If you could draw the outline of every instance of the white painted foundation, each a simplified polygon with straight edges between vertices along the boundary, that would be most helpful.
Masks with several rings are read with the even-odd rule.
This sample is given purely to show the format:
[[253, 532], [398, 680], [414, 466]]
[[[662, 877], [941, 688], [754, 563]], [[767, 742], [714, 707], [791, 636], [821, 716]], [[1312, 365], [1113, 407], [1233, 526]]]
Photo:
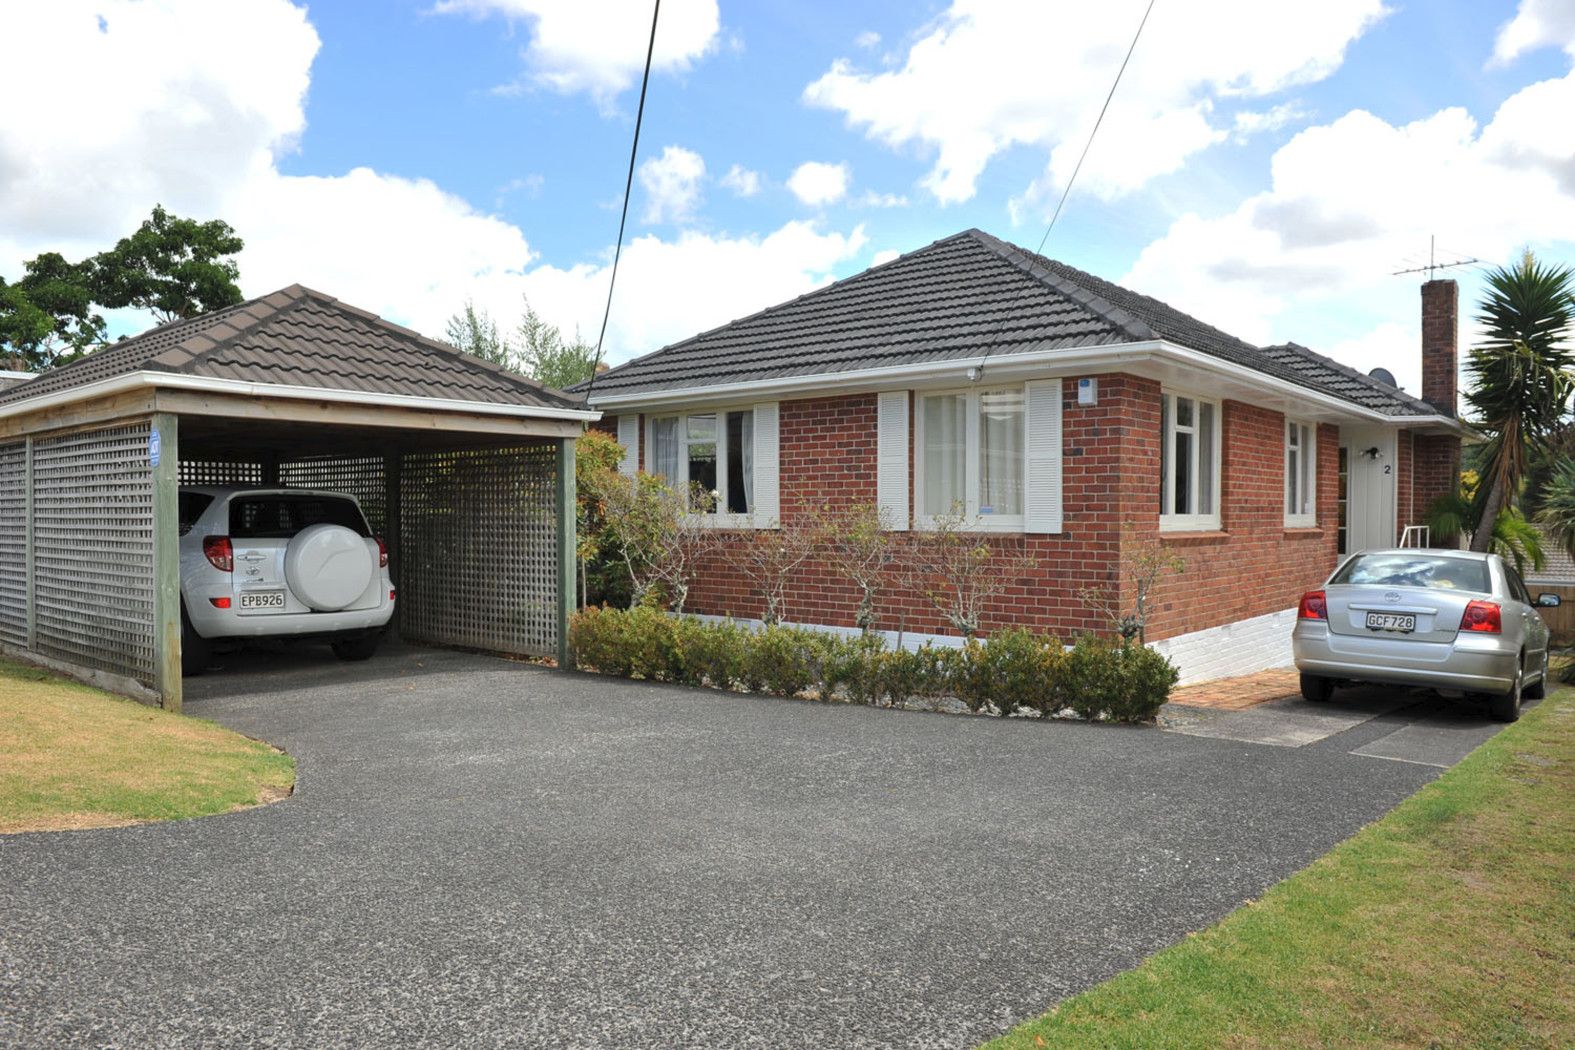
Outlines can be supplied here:
[[1180, 672], [1180, 686], [1219, 678], [1244, 675], [1273, 668], [1290, 666], [1293, 662], [1291, 634], [1296, 622], [1297, 609], [1290, 609], [1247, 619], [1150, 643], [1150, 647], [1168, 657]]

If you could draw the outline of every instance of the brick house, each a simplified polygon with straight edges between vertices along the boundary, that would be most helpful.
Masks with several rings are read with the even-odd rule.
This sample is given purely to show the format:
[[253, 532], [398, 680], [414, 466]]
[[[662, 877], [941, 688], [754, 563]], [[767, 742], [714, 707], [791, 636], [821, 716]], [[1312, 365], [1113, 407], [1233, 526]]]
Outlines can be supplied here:
[[[1019, 624], [1065, 636], [1106, 627], [1078, 596], [1088, 586], [1115, 583], [1124, 537], [1158, 534], [1184, 556], [1187, 570], [1164, 583], [1147, 635], [1193, 680], [1285, 663], [1297, 597], [1331, 571], [1342, 552], [1394, 544], [1455, 481], [1464, 427], [1456, 418], [1456, 290], [1451, 280], [1423, 286], [1423, 399], [1295, 345], [1254, 347], [1158, 302], [971, 229], [834, 284], [636, 359], [597, 377], [589, 400], [626, 447], [625, 467], [704, 484], [720, 494], [713, 520], [718, 529], [770, 527], [828, 504], [878, 502], [899, 531], [916, 533], [958, 500], [982, 529], [1035, 553], [1038, 567], [992, 605], [986, 627]], [[845, 628], [853, 623], [855, 592], [824, 565], [810, 564], [788, 595], [788, 617], [795, 622]], [[702, 570], [688, 599], [691, 612], [749, 618], [760, 614], [761, 601], [736, 574], [720, 563]], [[921, 595], [887, 595], [882, 625], [915, 636], [945, 636], [947, 628]]]

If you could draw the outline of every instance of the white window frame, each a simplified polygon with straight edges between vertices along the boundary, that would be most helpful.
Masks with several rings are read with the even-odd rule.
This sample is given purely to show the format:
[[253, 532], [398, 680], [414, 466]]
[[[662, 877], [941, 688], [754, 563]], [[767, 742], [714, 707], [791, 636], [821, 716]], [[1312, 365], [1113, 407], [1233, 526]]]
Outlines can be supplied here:
[[965, 398], [964, 508], [967, 528], [972, 531], [1020, 533], [1025, 531], [1026, 517], [1024, 513], [979, 515], [979, 487], [981, 478], [980, 457], [981, 447], [979, 411], [979, 394], [1002, 390], [1023, 391], [1024, 397], [1023, 503], [1027, 506], [1027, 470], [1029, 455], [1027, 447], [1027, 389], [1025, 384], [990, 384], [985, 386], [941, 389], [917, 389], [913, 391], [914, 433], [913, 463], [914, 505], [913, 511], [914, 527], [923, 530], [934, 529], [935, 516], [924, 513], [926, 486], [924, 474], [925, 450], [925, 397], [961, 395]]
[[[1284, 484], [1285, 526], [1289, 528], [1307, 528], [1317, 526], [1317, 425], [1309, 421], [1287, 418], [1284, 431]], [[1306, 487], [1308, 511], [1304, 513], [1292, 512], [1290, 488], [1294, 470], [1300, 470], [1300, 479]], [[1292, 435], [1300, 432], [1297, 443], [1293, 446]], [[1300, 462], [1293, 464], [1293, 456], [1299, 457]]]
[[[1165, 402], [1161, 417], [1164, 421], [1161, 435], [1161, 501], [1159, 522], [1161, 531], [1216, 531], [1222, 528], [1220, 509], [1223, 498], [1224, 466], [1222, 451], [1223, 407], [1221, 400], [1178, 389], [1162, 388], [1161, 395]], [[1176, 404], [1178, 397], [1194, 402], [1194, 423], [1188, 428], [1193, 435], [1191, 469], [1193, 504], [1198, 503], [1203, 450], [1196, 433], [1201, 412], [1197, 406], [1207, 403], [1214, 408], [1214, 425], [1210, 453], [1214, 470], [1213, 509], [1210, 513], [1174, 513], [1171, 509], [1174, 497], [1170, 466], [1175, 434], [1178, 426]]]
[[[751, 403], [675, 412], [647, 413], [645, 425], [648, 467], [656, 462], [655, 430], [658, 420], [677, 420], [678, 470], [681, 477], [667, 479], [670, 485], [688, 491], [689, 438], [687, 420], [690, 416], [716, 415], [717, 433], [714, 443], [717, 449], [719, 508], [727, 506], [728, 484], [726, 465], [728, 453], [726, 417], [729, 412], [750, 412], [752, 427], [757, 406]], [[775, 527], [775, 522], [757, 522], [755, 514], [718, 510], [707, 514], [690, 514], [694, 518], [720, 528], [756, 528]], [[700, 445], [711, 442], [695, 441]]]

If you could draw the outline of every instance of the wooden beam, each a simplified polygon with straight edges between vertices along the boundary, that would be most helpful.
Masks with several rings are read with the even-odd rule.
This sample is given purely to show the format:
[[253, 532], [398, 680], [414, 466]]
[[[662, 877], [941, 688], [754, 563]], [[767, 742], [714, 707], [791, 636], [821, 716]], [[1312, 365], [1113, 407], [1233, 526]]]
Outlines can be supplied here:
[[410, 408], [288, 398], [276, 398], [161, 389], [157, 393], [157, 410], [193, 416], [213, 416], [261, 422], [307, 423], [396, 428], [432, 432], [474, 433], [527, 438], [554, 438], [578, 435], [583, 428], [581, 422], [463, 412], [425, 410]]
[[577, 501], [575, 440], [565, 438], [559, 442], [556, 469], [556, 503], [558, 548], [557, 625], [557, 658], [559, 667], [566, 670], [573, 668], [573, 658], [569, 640], [569, 620], [576, 606]]
[[152, 390], [134, 390], [86, 401], [55, 406], [31, 413], [25, 413], [0, 419], [0, 439], [26, 434], [41, 434], [46, 431], [59, 431], [91, 426], [129, 417], [145, 416], [153, 407], [154, 395]]
[[37, 650], [36, 565], [36, 542], [34, 486], [34, 437], [28, 436], [25, 441], [24, 474], [24, 501], [25, 529], [24, 552], [26, 645], [28, 650]]
[[153, 480], [155, 687], [164, 709], [179, 712], [183, 702], [180, 591], [178, 496], [179, 433], [177, 417], [160, 411], [152, 416], [152, 437], [149, 449]]

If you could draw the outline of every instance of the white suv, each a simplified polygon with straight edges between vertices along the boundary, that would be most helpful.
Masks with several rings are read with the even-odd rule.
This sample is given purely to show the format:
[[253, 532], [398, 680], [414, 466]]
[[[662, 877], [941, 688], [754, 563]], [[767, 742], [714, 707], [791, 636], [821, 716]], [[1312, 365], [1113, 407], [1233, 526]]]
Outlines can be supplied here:
[[346, 494], [298, 489], [183, 487], [179, 493], [183, 663], [186, 674], [200, 673], [210, 660], [213, 640], [305, 635], [328, 636], [337, 657], [361, 661], [372, 656], [393, 613], [395, 594], [387, 567], [387, 552], [381, 540], [374, 537], [356, 500]]

